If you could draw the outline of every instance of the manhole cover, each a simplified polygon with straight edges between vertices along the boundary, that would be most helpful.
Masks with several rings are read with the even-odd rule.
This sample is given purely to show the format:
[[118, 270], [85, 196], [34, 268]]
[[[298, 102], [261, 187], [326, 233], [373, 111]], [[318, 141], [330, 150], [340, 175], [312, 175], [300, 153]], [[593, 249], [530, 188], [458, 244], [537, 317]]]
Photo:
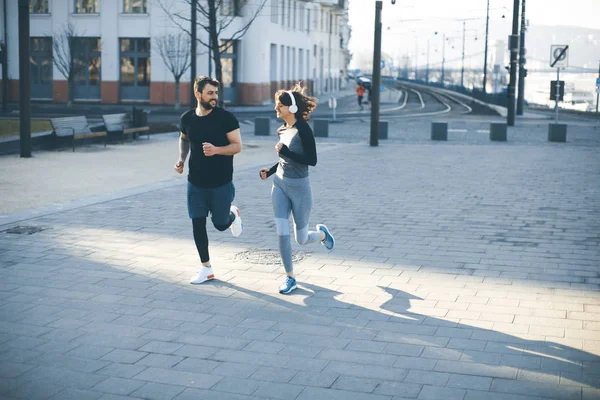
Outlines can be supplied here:
[[2, 231], [6, 233], [17, 234], [26, 234], [30, 235], [34, 233], [40, 232], [45, 230], [49, 228], [31, 226], [18, 226]]
[[[282, 265], [280, 254], [278, 250], [264, 249], [253, 249], [245, 251], [236, 254], [235, 259], [248, 263], [267, 265]], [[293, 263], [298, 263], [308, 256], [306, 252], [296, 251], [292, 253], [292, 259]]]

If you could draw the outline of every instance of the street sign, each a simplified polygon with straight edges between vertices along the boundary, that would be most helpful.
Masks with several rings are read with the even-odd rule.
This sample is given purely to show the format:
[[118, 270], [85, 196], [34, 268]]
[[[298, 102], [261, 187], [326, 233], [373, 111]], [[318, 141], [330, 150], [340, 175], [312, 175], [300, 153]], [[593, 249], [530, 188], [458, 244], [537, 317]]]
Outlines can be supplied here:
[[599, 86], [600, 86], [600, 77], [596, 78], [596, 85]]
[[384, 69], [385, 67], [385, 61], [383, 60], [381, 60], [381, 69]]
[[569, 45], [551, 45], [550, 66], [551, 67], [565, 68], [568, 67], [568, 55]]
[[[556, 100], [556, 91], [557, 87], [556, 82], [558, 81], [551, 81], [550, 94], [550, 100]], [[558, 101], [563, 101], [564, 94], [565, 82], [563, 81], [559, 81], [560, 88], [559, 89], [559, 96]]]

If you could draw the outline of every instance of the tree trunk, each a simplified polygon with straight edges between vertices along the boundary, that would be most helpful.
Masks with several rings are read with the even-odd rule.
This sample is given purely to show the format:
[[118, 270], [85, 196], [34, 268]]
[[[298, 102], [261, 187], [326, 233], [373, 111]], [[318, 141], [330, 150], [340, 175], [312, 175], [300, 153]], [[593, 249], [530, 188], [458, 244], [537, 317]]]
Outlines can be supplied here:
[[215, 73], [217, 81], [220, 82], [221, 86], [220, 91], [220, 95], [218, 99], [218, 103], [219, 107], [223, 107], [224, 97], [224, 91], [222, 75], [222, 66], [220, 52], [216, 51], [218, 52], [213, 52], [214, 56], [213, 56], [215, 67]]
[[221, 94], [218, 99], [218, 106], [221, 107], [223, 106], [223, 99], [224, 91], [222, 79], [222, 74], [221, 53], [219, 47], [219, 39], [217, 31], [217, 9], [215, 4], [215, 0], [208, 0], [209, 10], [209, 26], [210, 44], [211, 44], [213, 60], [215, 65], [215, 79], [221, 83], [220, 93]]
[[74, 78], [73, 76], [69, 76], [68, 80], [67, 78], [68, 92], [68, 97], [67, 106], [69, 109], [72, 105], [73, 100], [74, 96]]
[[180, 105], [180, 81], [178, 77], [175, 81], [175, 109], [179, 109]]

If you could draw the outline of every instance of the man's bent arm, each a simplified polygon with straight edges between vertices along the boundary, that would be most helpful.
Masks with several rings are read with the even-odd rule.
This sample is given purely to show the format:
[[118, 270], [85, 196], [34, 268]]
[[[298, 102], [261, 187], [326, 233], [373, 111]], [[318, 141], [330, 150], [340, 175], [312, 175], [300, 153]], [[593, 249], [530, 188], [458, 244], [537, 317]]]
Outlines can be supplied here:
[[189, 153], [190, 149], [190, 142], [188, 136], [182, 133], [180, 134], [179, 143], [179, 161], [183, 162], [184, 163]]
[[230, 143], [229, 145], [220, 147], [216, 147], [217, 154], [222, 155], [232, 155], [240, 153], [242, 150], [242, 142], [241, 138], [240, 129], [238, 128], [226, 134], [227, 137]]

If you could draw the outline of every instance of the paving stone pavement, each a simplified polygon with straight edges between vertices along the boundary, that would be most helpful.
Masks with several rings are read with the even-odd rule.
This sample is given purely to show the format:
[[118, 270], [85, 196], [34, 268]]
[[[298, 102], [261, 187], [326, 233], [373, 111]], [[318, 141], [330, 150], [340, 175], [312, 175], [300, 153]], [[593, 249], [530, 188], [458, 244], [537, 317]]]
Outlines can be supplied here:
[[[270, 201], [270, 183], [258, 179], [258, 165], [238, 168], [235, 175], [236, 198], [246, 229], [239, 239], [209, 227], [212, 260], [217, 280], [196, 287], [187, 283], [199, 265], [185, 206], [185, 184], [178, 181], [104, 201], [0, 226], [0, 399], [220, 399], [467, 400], [600, 399], [600, 143], [591, 131], [583, 130], [584, 140], [554, 145], [540, 141], [492, 144], [476, 139], [462, 143], [432, 143], [420, 139], [428, 134], [420, 130], [411, 143], [390, 140], [373, 149], [361, 142], [366, 129], [344, 127], [350, 138], [319, 154], [318, 166], [310, 171], [315, 201], [310, 223], [326, 223], [337, 239], [332, 253], [317, 244], [293, 247], [303, 258], [296, 266], [300, 288], [288, 297], [276, 293], [284, 277], [283, 267], [238, 256], [252, 250], [276, 250], [277, 243]], [[46, 229], [30, 235], [5, 232], [16, 225]]]

